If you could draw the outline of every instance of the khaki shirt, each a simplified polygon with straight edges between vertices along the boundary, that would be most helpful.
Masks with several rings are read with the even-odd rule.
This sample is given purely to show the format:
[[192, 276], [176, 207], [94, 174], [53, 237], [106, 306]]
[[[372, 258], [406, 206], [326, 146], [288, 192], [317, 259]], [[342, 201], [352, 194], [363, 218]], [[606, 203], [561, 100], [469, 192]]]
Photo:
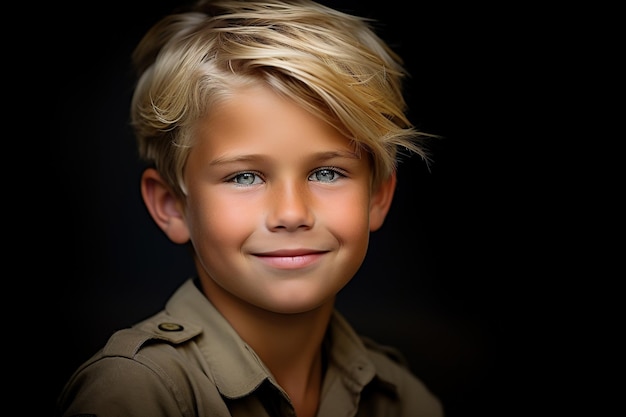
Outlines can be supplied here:
[[[233, 416], [240, 417], [296, 416], [288, 397], [256, 354], [240, 337], [189, 278], [169, 299], [164, 310], [131, 328], [116, 331], [101, 350], [79, 367], [67, 383], [58, 400], [58, 416], [143, 417], [175, 416], [220, 417]], [[443, 411], [440, 402], [403, 364], [391, 349], [382, 347], [358, 336], [341, 315], [335, 311], [331, 320], [326, 340], [328, 367], [324, 378], [318, 413], [319, 417], [368, 416], [409, 417], [442, 417]]]

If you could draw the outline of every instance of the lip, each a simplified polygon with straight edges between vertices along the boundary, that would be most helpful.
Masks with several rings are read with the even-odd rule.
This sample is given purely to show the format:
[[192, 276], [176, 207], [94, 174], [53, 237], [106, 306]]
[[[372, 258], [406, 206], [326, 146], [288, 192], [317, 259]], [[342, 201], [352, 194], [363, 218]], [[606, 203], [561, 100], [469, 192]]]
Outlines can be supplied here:
[[254, 254], [256, 258], [266, 265], [274, 268], [286, 270], [295, 269], [300, 269], [311, 266], [320, 260], [326, 252], [325, 251], [307, 250], [299, 249], [297, 250], [281, 250], [270, 252]]

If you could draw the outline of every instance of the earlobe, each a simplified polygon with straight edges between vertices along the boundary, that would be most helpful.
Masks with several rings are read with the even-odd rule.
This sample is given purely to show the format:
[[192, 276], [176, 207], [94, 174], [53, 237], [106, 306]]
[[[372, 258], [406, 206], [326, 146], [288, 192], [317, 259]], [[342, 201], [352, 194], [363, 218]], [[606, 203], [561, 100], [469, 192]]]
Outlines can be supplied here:
[[147, 168], [143, 173], [141, 179], [141, 194], [145, 205], [151, 216], [158, 226], [168, 237], [173, 243], [182, 244], [188, 242], [190, 237], [188, 228], [184, 218], [183, 205], [157, 171], [152, 168]]
[[386, 180], [384, 180], [374, 192], [371, 199], [370, 206], [370, 231], [377, 231], [383, 224], [392, 202], [396, 186], [397, 178], [395, 170]]

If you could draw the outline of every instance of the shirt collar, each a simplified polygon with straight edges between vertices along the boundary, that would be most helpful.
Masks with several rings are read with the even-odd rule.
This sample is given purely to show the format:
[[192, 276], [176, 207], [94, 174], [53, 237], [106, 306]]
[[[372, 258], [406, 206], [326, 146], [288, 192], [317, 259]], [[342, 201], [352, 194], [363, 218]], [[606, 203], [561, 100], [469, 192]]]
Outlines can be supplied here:
[[[172, 296], [165, 306], [166, 313], [174, 317], [183, 317], [202, 329], [201, 334], [194, 339], [207, 363], [216, 385], [221, 394], [229, 398], [239, 398], [250, 394], [266, 380], [276, 384], [271, 374], [250, 346], [245, 343], [228, 322], [206, 297], [195, 284], [193, 279], [188, 279]], [[361, 338], [338, 311], [333, 311], [324, 345], [328, 359], [328, 367], [324, 382], [323, 392], [330, 390], [334, 383], [341, 381], [344, 386], [354, 393], [358, 392], [376, 376], [377, 370]], [[378, 378], [386, 379], [379, 371]]]
[[264, 380], [271, 379], [271, 375], [253, 350], [245, 343], [228, 322], [199, 289], [192, 279], [188, 279], [174, 294], [167, 303], [165, 308], [168, 313], [176, 317], [183, 317], [201, 327], [202, 332], [195, 340], [210, 369], [213, 378], [217, 387], [221, 394], [229, 398], [238, 398], [249, 394], [262, 384]]

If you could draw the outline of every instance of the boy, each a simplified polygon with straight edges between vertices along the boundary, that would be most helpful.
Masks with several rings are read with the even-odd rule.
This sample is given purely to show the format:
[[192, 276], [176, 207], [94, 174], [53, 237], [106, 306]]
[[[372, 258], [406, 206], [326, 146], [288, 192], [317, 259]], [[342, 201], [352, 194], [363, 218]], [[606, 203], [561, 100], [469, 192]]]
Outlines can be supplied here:
[[191, 11], [167, 16], [150, 29], [132, 54], [139, 76], [132, 102], [131, 118], [141, 156], [148, 164], [141, 177], [141, 194], [149, 214], [172, 242], [190, 246], [197, 272], [170, 297], [164, 310], [138, 324], [114, 333], [102, 350], [83, 364], [69, 380], [58, 401], [59, 416], [353, 416], [443, 416], [442, 405], [423, 383], [412, 374], [394, 351], [358, 336], [334, 307], [335, 297], [359, 269], [368, 249], [369, 233], [381, 228], [392, 201], [396, 183], [396, 164], [401, 150], [428, 158], [420, 140], [428, 136], [415, 130], [407, 119], [400, 84], [405, 73], [401, 61], [369, 27], [367, 21], [310, 1], [263, 0], [258, 2], [244, 1], [198, 2]]

